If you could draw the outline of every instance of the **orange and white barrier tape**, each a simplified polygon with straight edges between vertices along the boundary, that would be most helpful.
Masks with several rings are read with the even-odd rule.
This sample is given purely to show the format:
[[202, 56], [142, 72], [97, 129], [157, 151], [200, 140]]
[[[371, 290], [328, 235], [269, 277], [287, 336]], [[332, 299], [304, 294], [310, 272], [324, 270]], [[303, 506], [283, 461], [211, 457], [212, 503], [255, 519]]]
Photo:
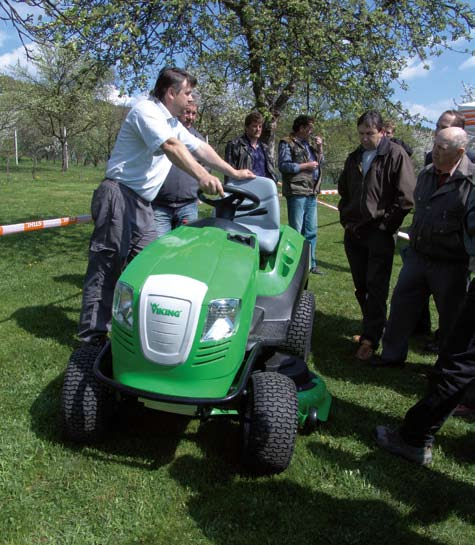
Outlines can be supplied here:
[[9, 225], [0, 226], [0, 236], [17, 233], [34, 231], [39, 230], [56, 227], [60, 227], [88, 222], [92, 219], [90, 215], [80, 215], [82, 216], [70, 217], [66, 217], [47, 220], [42, 220]]

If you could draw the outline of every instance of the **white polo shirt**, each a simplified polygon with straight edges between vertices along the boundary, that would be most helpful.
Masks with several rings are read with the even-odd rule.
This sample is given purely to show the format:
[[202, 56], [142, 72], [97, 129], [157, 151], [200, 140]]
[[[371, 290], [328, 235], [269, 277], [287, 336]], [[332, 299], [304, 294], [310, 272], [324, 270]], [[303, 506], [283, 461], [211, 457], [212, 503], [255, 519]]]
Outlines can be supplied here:
[[136, 192], [144, 199], [150, 202], [155, 198], [170, 169], [172, 164], [161, 149], [161, 145], [170, 138], [174, 137], [181, 141], [191, 153], [201, 146], [201, 141], [190, 133], [168, 110], [158, 99], [151, 96], [139, 101], [128, 114], [120, 130], [106, 169], [106, 177], [120, 182]]

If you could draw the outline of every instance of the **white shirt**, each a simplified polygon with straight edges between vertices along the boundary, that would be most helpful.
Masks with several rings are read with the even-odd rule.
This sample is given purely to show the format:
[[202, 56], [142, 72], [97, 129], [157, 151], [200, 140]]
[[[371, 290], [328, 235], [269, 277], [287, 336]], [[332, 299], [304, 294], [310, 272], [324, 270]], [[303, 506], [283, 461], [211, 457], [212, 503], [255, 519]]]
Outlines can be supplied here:
[[377, 153], [377, 149], [373, 149], [375, 150], [367, 150], [363, 152], [362, 159], [363, 176], [365, 176], [369, 169]]
[[181, 141], [187, 148], [192, 153], [200, 147], [201, 141], [190, 133], [168, 110], [158, 99], [151, 96], [139, 101], [129, 113], [122, 125], [106, 169], [106, 177], [118, 181], [136, 192], [144, 199], [150, 202], [155, 198], [169, 171], [172, 164], [161, 149], [161, 145], [173, 136]]

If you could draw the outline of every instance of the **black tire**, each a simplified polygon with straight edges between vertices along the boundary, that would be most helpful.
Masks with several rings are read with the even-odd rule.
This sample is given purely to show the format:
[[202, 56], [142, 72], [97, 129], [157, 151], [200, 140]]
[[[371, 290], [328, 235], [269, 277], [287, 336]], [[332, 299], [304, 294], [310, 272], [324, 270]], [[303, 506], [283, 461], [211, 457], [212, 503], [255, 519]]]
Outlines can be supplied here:
[[299, 357], [307, 362], [311, 349], [312, 334], [315, 309], [315, 301], [313, 293], [304, 290], [299, 299], [294, 317], [290, 325], [286, 343], [279, 349]]
[[108, 426], [112, 415], [114, 402], [113, 392], [97, 380], [93, 373], [93, 366], [101, 348], [96, 346], [82, 346], [73, 352], [69, 361], [66, 371], [63, 386], [61, 402], [61, 411], [63, 427], [66, 436], [70, 439], [77, 442], [94, 442], [100, 440]]
[[267, 475], [279, 473], [286, 469], [289, 465], [293, 454], [298, 425], [298, 404], [296, 386], [291, 379], [281, 374], [273, 372], [263, 372], [252, 375], [249, 390], [245, 397], [243, 410], [241, 416], [241, 460], [245, 469], [259, 475]]

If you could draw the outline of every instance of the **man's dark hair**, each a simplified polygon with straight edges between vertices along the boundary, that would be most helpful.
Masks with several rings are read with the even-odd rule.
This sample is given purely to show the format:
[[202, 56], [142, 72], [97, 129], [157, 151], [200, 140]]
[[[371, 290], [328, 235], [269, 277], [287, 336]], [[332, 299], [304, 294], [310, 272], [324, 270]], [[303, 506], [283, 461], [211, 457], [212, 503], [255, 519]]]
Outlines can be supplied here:
[[315, 122], [314, 118], [312, 116], [304, 115], [299, 115], [298, 117], [294, 119], [292, 129], [293, 133], [297, 133], [300, 129], [301, 127], [305, 127], [309, 125], [310, 124]]
[[379, 131], [383, 130], [384, 124], [383, 118], [380, 113], [374, 110], [368, 110], [359, 117], [357, 121], [357, 126], [363, 125], [369, 128], [375, 128]]
[[460, 112], [455, 110], [447, 110], [443, 112], [439, 118], [445, 115], [449, 115], [453, 117], [454, 117], [450, 126], [453, 127], [458, 127], [464, 129], [465, 129], [465, 119], [464, 114]]
[[184, 81], [187, 80], [188, 84], [193, 88], [196, 86], [197, 82], [196, 78], [184, 70], [176, 67], [165, 67], [160, 71], [152, 94], [161, 101], [163, 99], [168, 89], [171, 87], [178, 93], [181, 89]]
[[262, 114], [258, 111], [251, 111], [246, 117], [244, 123], [245, 127], [247, 127], [254, 123], [263, 124], [264, 120], [264, 118]]

